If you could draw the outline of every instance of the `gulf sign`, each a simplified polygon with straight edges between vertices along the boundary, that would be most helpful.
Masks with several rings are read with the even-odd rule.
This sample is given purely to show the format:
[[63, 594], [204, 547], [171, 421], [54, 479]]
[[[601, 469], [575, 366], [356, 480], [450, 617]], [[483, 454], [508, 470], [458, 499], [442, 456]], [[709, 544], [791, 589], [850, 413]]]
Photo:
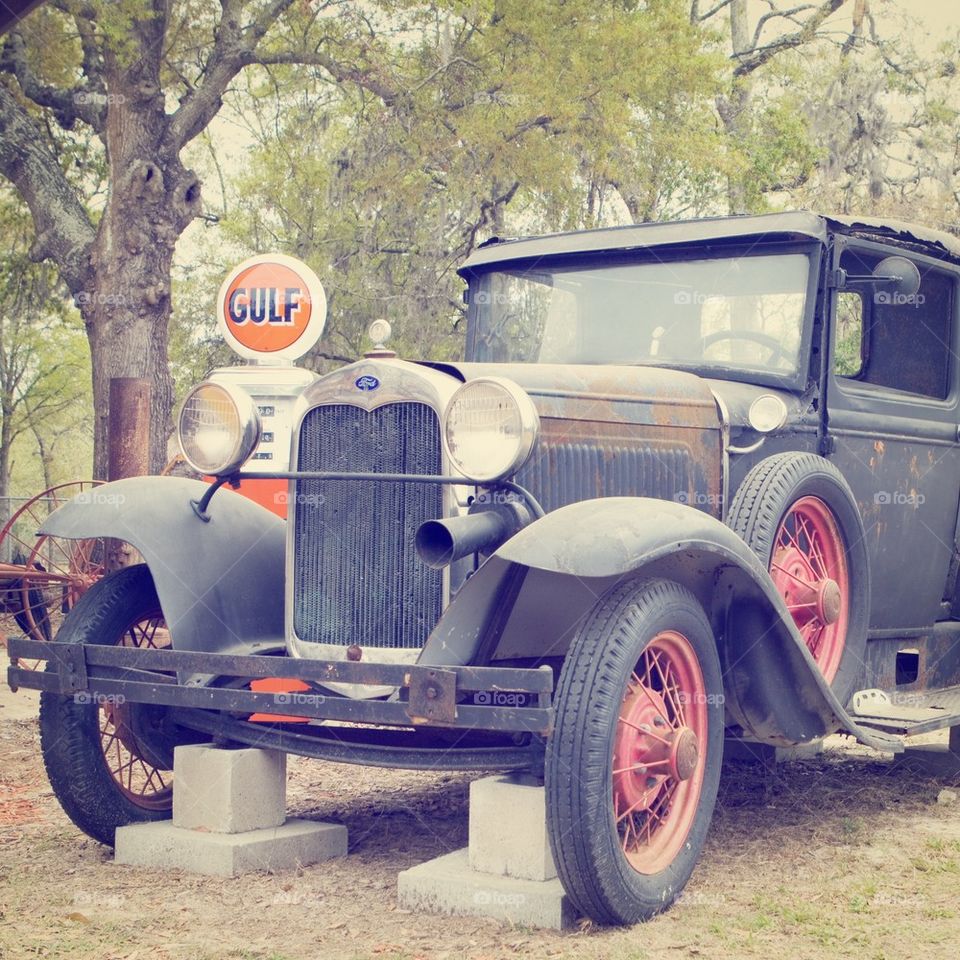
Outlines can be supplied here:
[[248, 359], [291, 361], [301, 357], [321, 338], [326, 318], [326, 297], [320, 280], [306, 264], [286, 255], [266, 254], [250, 258], [233, 269], [221, 286], [218, 297], [218, 324], [228, 344], [241, 356]]

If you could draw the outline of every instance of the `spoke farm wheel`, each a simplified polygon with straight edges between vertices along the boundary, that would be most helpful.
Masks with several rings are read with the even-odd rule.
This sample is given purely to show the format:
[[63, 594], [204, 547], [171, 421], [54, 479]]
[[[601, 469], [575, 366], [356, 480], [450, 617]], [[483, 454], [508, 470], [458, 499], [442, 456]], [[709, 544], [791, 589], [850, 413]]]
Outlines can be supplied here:
[[840, 701], [845, 704], [860, 679], [864, 665], [869, 607], [869, 564], [862, 521], [852, 493], [839, 471], [822, 457], [806, 453], [778, 454], [760, 462], [747, 474], [732, 503], [727, 523], [743, 538], [764, 563], [814, 661]]
[[[3, 593], [5, 613], [14, 620], [18, 629], [33, 639], [50, 640], [55, 636], [66, 613], [92, 584], [102, 577], [104, 570], [105, 542], [102, 538], [70, 540], [39, 534], [38, 529], [52, 512], [79, 494], [91, 495], [98, 481], [76, 481], [48, 489], [25, 502], [11, 517], [0, 531], [0, 554], [21, 571], [18, 576], [8, 575]], [[39, 662], [21, 662], [21, 666], [35, 669]]]
[[682, 892], [702, 849], [716, 799], [723, 745], [723, 696], [719, 660], [710, 624], [694, 595], [672, 580], [633, 580], [618, 584], [596, 604], [575, 639], [561, 669], [556, 698], [556, 725], [547, 745], [545, 773], [548, 833], [559, 877], [577, 908], [597, 922], [626, 924], [648, 919], [669, 906]]
[[[70, 697], [43, 691], [40, 702], [41, 750], [50, 783], [65, 812], [79, 828], [102, 843], [113, 845], [116, 827], [127, 824], [169, 818], [172, 807], [172, 746], [164, 734], [161, 708], [126, 702], [121, 697], [95, 698], [82, 693]], [[149, 570], [141, 564], [113, 572], [91, 587], [66, 618], [59, 639], [64, 642], [160, 647], [169, 645], [169, 637]]]

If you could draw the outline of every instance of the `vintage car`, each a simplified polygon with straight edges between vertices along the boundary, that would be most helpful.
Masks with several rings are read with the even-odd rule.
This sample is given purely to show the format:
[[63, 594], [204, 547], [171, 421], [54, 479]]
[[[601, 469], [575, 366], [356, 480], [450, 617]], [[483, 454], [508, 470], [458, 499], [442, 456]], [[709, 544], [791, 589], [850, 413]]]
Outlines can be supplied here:
[[[839, 731], [881, 750], [902, 751], [903, 737], [960, 723], [958, 240], [918, 226], [797, 213], [641, 225], [484, 243], [462, 266], [469, 329], [464, 362], [408, 362], [390, 352], [382, 322], [364, 359], [319, 377], [296, 368], [248, 369], [287, 403], [287, 435], [261, 422], [277, 412], [221, 372], [189, 393], [179, 416], [179, 441], [191, 465], [214, 482], [170, 477], [124, 478], [60, 508], [43, 529], [62, 538], [105, 536], [129, 541], [144, 559], [99, 581], [70, 612], [54, 642], [11, 640], [10, 685], [41, 688], [42, 753], [55, 794], [78, 827], [109, 845], [119, 825], [169, 816], [173, 748], [197, 740], [253, 745], [349, 763], [436, 770], [519, 770], [543, 779], [551, 849], [564, 887], [578, 909], [600, 923], [630, 923], [650, 917], [676, 900], [697, 862], [715, 805], [725, 739], [793, 746]], [[270, 280], [268, 256], [259, 279], [232, 278], [221, 308], [256, 355], [272, 324], [295, 340], [296, 275]], [[265, 481], [284, 510], [272, 511], [229, 488]], [[47, 659], [46, 672], [21, 670], [17, 657]]]

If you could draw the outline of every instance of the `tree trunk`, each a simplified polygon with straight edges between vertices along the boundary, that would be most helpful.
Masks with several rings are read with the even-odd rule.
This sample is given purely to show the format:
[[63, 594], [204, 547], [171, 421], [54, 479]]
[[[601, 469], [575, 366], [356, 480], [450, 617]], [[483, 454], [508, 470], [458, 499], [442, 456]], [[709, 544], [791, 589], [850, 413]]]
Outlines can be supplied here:
[[[11, 466], [10, 459], [11, 447], [13, 439], [10, 417], [6, 409], [2, 412], [2, 421], [0, 421], [0, 502], [4, 502], [9, 495]], [[0, 525], [4, 522], [0, 518]]]
[[[748, 76], [739, 77], [733, 76], [732, 87], [728, 96], [721, 96], [718, 101], [718, 112], [726, 130], [735, 142], [744, 142], [749, 132], [744, 129], [751, 98], [750, 81]], [[729, 7], [731, 46], [731, 52], [735, 62], [739, 56], [746, 54], [753, 47], [750, 34], [746, 0], [733, 0]], [[741, 214], [749, 212], [746, 184], [742, 176], [730, 175], [727, 179], [728, 210], [729, 214]]]
[[150, 428], [150, 468], [156, 472], [164, 465], [174, 388], [168, 365], [167, 341], [171, 307], [169, 281], [176, 240], [201, 207], [198, 178], [182, 166], [177, 153], [164, 147], [167, 120], [160, 80], [160, 52], [163, 47], [164, 17], [137, 22], [140, 46], [136, 59], [107, 56], [108, 104], [104, 135], [109, 163], [112, 189], [91, 251], [87, 290], [75, 292], [87, 330], [93, 362], [93, 394], [96, 420], [94, 434], [94, 477], [106, 480], [109, 460], [109, 381], [117, 376], [149, 379], [153, 400]]

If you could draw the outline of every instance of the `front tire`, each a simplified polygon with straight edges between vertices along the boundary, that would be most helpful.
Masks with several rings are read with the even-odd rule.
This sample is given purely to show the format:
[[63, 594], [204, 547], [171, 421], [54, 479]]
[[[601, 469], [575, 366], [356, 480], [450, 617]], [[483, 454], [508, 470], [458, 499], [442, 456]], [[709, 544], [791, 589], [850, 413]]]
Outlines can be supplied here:
[[[117, 826], [170, 818], [172, 807], [172, 761], [166, 748], [147, 742], [154, 718], [149, 707], [110, 697], [99, 703], [88, 694], [64, 695], [42, 692], [39, 719], [42, 755], [50, 784], [63, 809], [77, 827], [100, 842], [113, 846]], [[159, 647], [169, 642], [152, 578], [145, 564], [120, 569], [92, 586], [68, 615], [56, 639], [61, 642]], [[55, 670], [57, 665], [50, 661], [46, 670]]]
[[577, 909], [599, 923], [631, 924], [652, 917], [672, 904], [687, 883], [702, 849], [715, 805], [723, 746], [723, 700], [720, 664], [711, 627], [698, 601], [688, 590], [673, 581], [632, 579], [616, 586], [596, 604], [570, 647], [560, 675], [556, 700], [556, 725], [547, 745], [545, 773], [548, 833], [558, 875]]

